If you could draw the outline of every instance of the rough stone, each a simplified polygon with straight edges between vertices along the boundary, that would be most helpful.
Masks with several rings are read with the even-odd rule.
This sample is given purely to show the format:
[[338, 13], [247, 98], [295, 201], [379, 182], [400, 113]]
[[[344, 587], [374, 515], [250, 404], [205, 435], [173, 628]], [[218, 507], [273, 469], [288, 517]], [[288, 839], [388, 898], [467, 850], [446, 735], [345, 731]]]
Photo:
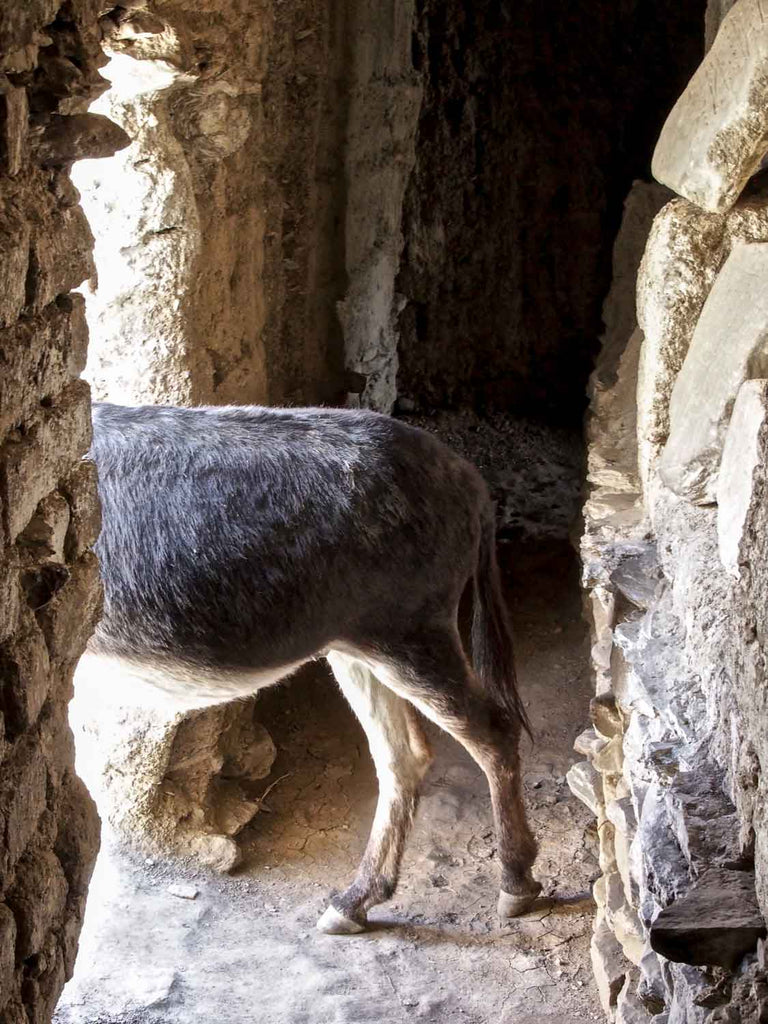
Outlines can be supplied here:
[[29, 243], [31, 232], [29, 220], [23, 214], [18, 200], [13, 193], [5, 196], [0, 180], [0, 328], [15, 323], [26, 303], [26, 282], [29, 259]]
[[574, 742], [574, 750], [578, 753], [590, 758], [597, 754], [608, 742], [605, 738], [599, 735], [593, 727], [581, 733]]
[[3, 170], [10, 178], [18, 175], [22, 168], [25, 154], [27, 129], [29, 114], [26, 89], [10, 86], [0, 98], [0, 151]]
[[198, 896], [199, 891], [195, 886], [174, 883], [169, 885], [167, 891], [172, 895], [182, 899], [193, 900]]
[[239, 864], [242, 858], [241, 852], [236, 842], [230, 837], [223, 835], [211, 834], [191, 837], [186, 843], [187, 853], [194, 861], [219, 873], [227, 873], [235, 869]]
[[18, 628], [21, 608], [20, 597], [20, 589], [18, 579], [18, 571], [16, 567], [11, 568], [0, 565], [0, 640], [4, 640]]
[[63, 663], [75, 643], [75, 650], [81, 651], [85, 646], [100, 616], [102, 598], [98, 562], [95, 555], [87, 550], [68, 570], [66, 579], [36, 611], [36, 616], [44, 636], [51, 658]]
[[623, 987], [617, 999], [616, 1014], [616, 1024], [650, 1024], [652, 1017], [643, 1003], [634, 991], [637, 983], [636, 972], [628, 974]]
[[[637, 427], [636, 406], [637, 374], [643, 335], [639, 329], [634, 329], [620, 357], [614, 374], [594, 376], [592, 386], [593, 397], [592, 406], [593, 414], [588, 421], [587, 436], [595, 442], [590, 445], [588, 456], [588, 481], [595, 488], [600, 488], [613, 495], [636, 495], [639, 489], [636, 438]], [[610, 431], [604, 429], [610, 423]]]
[[700, 313], [722, 259], [724, 229], [722, 218], [704, 212], [685, 200], [678, 199], [667, 204], [655, 218], [638, 275], [637, 311], [639, 324], [644, 336], [639, 360], [637, 400], [638, 459], [643, 492], [648, 494], [654, 463], [669, 433], [669, 401], [673, 386], [685, 358]]
[[651, 946], [658, 953], [678, 963], [716, 965], [732, 969], [744, 955], [754, 949], [759, 938], [765, 936], [765, 924], [758, 908], [754, 887], [754, 876], [747, 872], [713, 869], [704, 873], [693, 888], [660, 913], [651, 926], [650, 933]]
[[92, 256], [93, 238], [90, 227], [82, 209], [76, 206], [64, 209], [51, 209], [34, 227], [31, 240], [30, 261], [27, 283], [27, 301], [30, 312], [38, 313], [58, 296], [69, 292], [95, 273], [95, 269]]
[[595, 369], [589, 380], [590, 410], [586, 427], [588, 443], [587, 470], [590, 492], [585, 509], [587, 529], [582, 546], [585, 562], [595, 558], [594, 548], [604, 545], [614, 533], [626, 533], [626, 516], [641, 517], [636, 498], [640, 489], [638, 472], [636, 395], [639, 358], [644, 335], [637, 327], [636, 292], [637, 273], [654, 216], [670, 196], [664, 188], [635, 181], [624, 203], [624, 213], [613, 251], [613, 280], [602, 311], [605, 331]]
[[593, 766], [599, 771], [609, 775], [617, 775], [621, 773], [623, 766], [624, 755], [623, 754], [623, 741], [621, 735], [617, 735], [597, 754], [593, 757], [592, 762]]
[[131, 139], [123, 129], [108, 118], [98, 113], [80, 113], [62, 116], [53, 113], [47, 121], [31, 138], [30, 142], [34, 158], [45, 168], [61, 167], [82, 160], [108, 157], [130, 145]]
[[608, 819], [615, 827], [620, 832], [632, 838], [635, 832], [637, 823], [632, 800], [630, 797], [625, 797], [618, 800], [611, 801], [606, 808], [606, 815]]
[[623, 734], [623, 722], [614, 697], [607, 694], [595, 697], [590, 702], [590, 718], [596, 730], [607, 739], [612, 739]]
[[219, 871], [229, 871], [239, 863], [241, 854], [232, 836], [253, 818], [261, 805], [247, 796], [242, 785], [267, 776], [277, 753], [268, 732], [255, 720], [253, 702], [228, 704], [186, 714], [158, 700], [151, 686], [122, 666], [89, 655], [80, 660], [75, 677], [75, 697], [70, 706], [70, 719], [79, 733], [77, 769], [96, 798], [102, 817], [124, 838], [138, 849], [188, 858]]
[[651, 948], [647, 940], [640, 965], [640, 977], [637, 987], [637, 993], [643, 1004], [654, 1014], [660, 1013], [667, 1003], [668, 991], [668, 986], [665, 979], [666, 961], [662, 961]]
[[41, 562], [53, 562], [64, 563], [66, 559], [64, 551], [66, 536], [69, 528], [70, 512], [66, 498], [58, 492], [53, 492], [41, 501], [34, 516], [17, 540], [18, 547], [23, 552], [22, 557], [25, 562], [31, 556], [35, 557]]
[[613, 627], [615, 619], [615, 593], [607, 587], [597, 585], [592, 588], [589, 596], [592, 626], [593, 641], [591, 649], [592, 663], [599, 674], [598, 679], [598, 692], [609, 688], [610, 674], [610, 660], [613, 643]]
[[[594, 17], [580, 47], [572, 34], [581, 16], [572, 10], [567, 31], [543, 5], [500, 8], [492, 3], [474, 8], [470, 18], [463, 4], [454, 0], [439, 7], [419, 4], [413, 51], [424, 70], [425, 91], [416, 143], [416, 162], [406, 195], [404, 225], [407, 239], [397, 289], [408, 300], [400, 316], [399, 392], [429, 405], [449, 403], [556, 410], [557, 394], [538, 369], [551, 361], [586, 376], [590, 369], [592, 340], [600, 331], [600, 305], [610, 283], [610, 268], [595, 215], [603, 202], [617, 223], [631, 179], [611, 175], [612, 158], [627, 108], [632, 126], [621, 145], [636, 146], [646, 160], [658, 132], [659, 119], [644, 123], [648, 134], [642, 144], [637, 133], [648, 109], [649, 93], [636, 101], [628, 99], [638, 82], [612, 58], [633, 38], [633, 58], [644, 68], [665, 68], [659, 75], [640, 74], [648, 87], [666, 93], [657, 110], [667, 111], [688, 76], [671, 85], [670, 68], [680, 68], [680, 50], [672, 43], [685, 23], [698, 26], [699, 11], [664, 8], [664, 32], [634, 30], [629, 8], [614, 8], [610, 23]], [[559, 210], [553, 178], [569, 150], [569, 185]], [[600, 158], [584, 144], [598, 105], [607, 121], [599, 120]], [[528, 263], [527, 246], [534, 252], [558, 251], [557, 260], [546, 272]], [[602, 102], [584, 103], [583, 83], [597, 75], [601, 81]], [[454, 57], [460, 51], [472, 56], [458, 77], [452, 73]], [[695, 33], [689, 55], [696, 63], [700, 56], [700, 34]], [[499, 265], [505, 268], [503, 289], [491, 284]], [[642, 195], [627, 220], [630, 236], [629, 218], [646, 210]], [[569, 241], [577, 223], [580, 242], [578, 254]], [[473, 167], [473, 187], [468, 189], [464, 167]], [[554, 279], [564, 284], [552, 302]], [[611, 199], [604, 187], [608, 179], [614, 181]], [[557, 84], [550, 74], [551, 66], [558, 67]], [[446, 348], [445, 337], [462, 339]], [[526, 247], [514, 241], [525, 236]]]
[[598, 818], [603, 817], [604, 807], [604, 802], [602, 786], [602, 778], [589, 761], [584, 761], [572, 766], [566, 776], [568, 785], [574, 795], [589, 807]]
[[708, 0], [705, 15], [705, 49], [708, 51], [711, 47], [718, 32], [724, 18], [737, 1], [735, 0]]
[[602, 1006], [606, 1014], [613, 1020], [619, 995], [624, 985], [630, 966], [624, 957], [620, 944], [606, 924], [600, 924], [592, 938], [590, 948], [593, 969]]
[[668, 1024], [704, 1024], [710, 1017], [710, 1009], [698, 1004], [702, 997], [705, 1001], [712, 990], [712, 986], [704, 971], [698, 968], [686, 965], [671, 965], [670, 975], [674, 983], [670, 995]]
[[639, 608], [646, 610], [650, 607], [659, 590], [662, 576], [655, 545], [649, 543], [640, 554], [629, 554], [620, 561], [618, 565], [610, 574], [611, 583], [631, 602]]
[[618, 870], [615, 847], [615, 829], [612, 823], [606, 821], [601, 823], [598, 829], [599, 845], [599, 864], [603, 875], [607, 875]]
[[[379, 19], [375, 4], [361, 3], [350, 8], [359, 45], [353, 48], [346, 173], [348, 182], [345, 251], [349, 284], [337, 311], [344, 331], [347, 367], [363, 375], [362, 405], [390, 412], [397, 396], [398, 344], [397, 318], [403, 301], [394, 291], [404, 241], [401, 224], [403, 198], [415, 160], [415, 142], [423, 86], [411, 62], [411, 35], [417, 6], [410, 0], [392, 7], [390, 17]], [[381, 127], [376, 133], [367, 130], [373, 118]]]
[[[639, 852], [640, 881], [646, 902], [651, 904], [649, 913], [644, 913], [644, 907], [640, 907], [641, 915], [646, 919], [653, 916], [652, 912], [654, 907], [660, 908], [681, 897], [690, 887], [690, 874], [688, 864], [669, 826], [664, 786], [656, 784], [648, 787], [644, 798], [636, 836], [633, 845]], [[630, 873], [632, 873], [632, 863], [630, 859]]]
[[67, 532], [65, 539], [65, 553], [68, 560], [73, 561], [80, 558], [84, 552], [96, 542], [101, 526], [101, 512], [97, 497], [97, 477], [95, 464], [83, 460], [61, 483], [60, 488], [69, 505], [69, 518]]
[[682, 497], [699, 504], [713, 503], [716, 499], [716, 486], [725, 434], [738, 390], [747, 378], [768, 376], [768, 301], [763, 284], [768, 268], [768, 244], [741, 244], [734, 247], [716, 280], [702, 310], [683, 366], [675, 383], [670, 402], [670, 435], [660, 461], [660, 474], [665, 484]]
[[5, 528], [10, 539], [14, 540], [30, 521], [40, 501], [55, 488], [58, 481], [87, 450], [90, 440], [90, 390], [85, 382], [75, 382], [57, 397], [54, 406], [41, 409], [35, 419], [28, 424], [23, 434], [9, 436], [0, 452], [6, 470], [0, 485], [0, 500], [5, 512]]
[[0, 705], [4, 717], [6, 738], [13, 739], [30, 728], [34, 724], [48, 694], [50, 682], [50, 662], [44, 638], [32, 619], [27, 632], [15, 637], [12, 643], [0, 645], [0, 677], [2, 681], [2, 691], [0, 695]]
[[34, 735], [21, 738], [14, 747], [12, 755], [4, 761], [2, 776], [0, 780], [0, 816], [5, 819], [6, 837], [4, 848], [0, 850], [0, 877], [7, 879], [12, 878], [11, 871], [35, 834], [40, 819], [46, 806], [46, 765], [41, 752], [34, 747]]
[[4, 431], [17, 422], [31, 415], [39, 404], [41, 396], [46, 399], [57, 394], [68, 384], [79, 376], [85, 366], [87, 339], [84, 299], [79, 295], [71, 295], [63, 302], [51, 304], [37, 316], [25, 319], [18, 324], [0, 331], [0, 431]]
[[725, 17], [707, 55], [665, 122], [651, 163], [654, 177], [694, 203], [711, 212], [725, 212], [735, 202], [749, 178], [758, 168], [768, 146], [768, 122], [764, 113], [768, 100], [768, 49], [764, 29], [766, 12], [763, 0], [740, 0]]
[[747, 381], [739, 389], [725, 439], [716, 493], [718, 508], [718, 547], [722, 564], [727, 571], [738, 578], [740, 566], [749, 556], [749, 537], [746, 530], [753, 504], [765, 502], [765, 474], [767, 434], [768, 398], [768, 381], [759, 379]]
[[666, 795], [670, 825], [684, 855], [696, 872], [712, 865], [735, 867], [742, 862], [742, 853], [740, 849], [738, 819], [733, 805], [723, 792], [723, 779], [721, 773], [707, 770], [704, 766], [699, 766], [696, 771], [679, 773], [674, 777]]
[[0, 1012], [10, 993], [15, 966], [16, 922], [12, 912], [5, 903], [0, 903]]
[[27, 958], [43, 947], [47, 931], [63, 917], [67, 894], [67, 882], [60, 864], [53, 851], [43, 851], [24, 856], [17, 867], [14, 884], [7, 895], [7, 901], [14, 915], [17, 925], [17, 956]]

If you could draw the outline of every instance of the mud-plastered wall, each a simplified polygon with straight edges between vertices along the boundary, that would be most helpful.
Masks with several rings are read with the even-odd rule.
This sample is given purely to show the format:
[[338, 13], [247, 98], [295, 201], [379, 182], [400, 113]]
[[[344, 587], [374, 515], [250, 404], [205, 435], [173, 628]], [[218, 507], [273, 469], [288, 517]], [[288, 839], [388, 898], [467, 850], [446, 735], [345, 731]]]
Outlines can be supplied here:
[[99, 525], [93, 472], [79, 461], [90, 443], [89, 387], [78, 379], [86, 358], [87, 332], [82, 298], [71, 291], [92, 273], [92, 236], [67, 173], [73, 159], [109, 155], [129, 140], [108, 120], [84, 113], [89, 103], [106, 85], [97, 71], [102, 59], [96, 33], [96, 6], [84, 0], [32, 0], [0, 5], [0, 1018], [7, 1024], [47, 1021], [74, 962], [87, 887], [99, 840], [99, 824], [92, 801], [74, 773], [72, 735], [66, 718], [73, 669], [99, 612], [100, 596], [97, 565], [90, 549]]
[[[116, 6], [100, 20], [109, 63], [104, 72], [114, 86], [95, 107], [126, 127], [134, 142], [109, 165], [83, 166], [76, 171], [96, 237], [98, 274], [88, 299], [92, 342], [88, 372], [100, 397], [129, 402], [168, 401], [184, 404], [343, 402], [349, 389], [362, 390], [365, 381], [345, 373], [344, 334], [337, 306], [347, 286], [345, 203], [350, 183], [344, 160], [355, 81], [370, 88], [391, 70], [387, 49], [407, 50], [410, 28], [408, 7], [362, 13], [353, 5], [306, 0], [288, 7], [258, 0], [246, 3], [162, 0]], [[382, 118], [376, 109], [366, 120], [371, 139], [377, 139]], [[396, 109], [397, 90], [390, 89], [389, 110]]]

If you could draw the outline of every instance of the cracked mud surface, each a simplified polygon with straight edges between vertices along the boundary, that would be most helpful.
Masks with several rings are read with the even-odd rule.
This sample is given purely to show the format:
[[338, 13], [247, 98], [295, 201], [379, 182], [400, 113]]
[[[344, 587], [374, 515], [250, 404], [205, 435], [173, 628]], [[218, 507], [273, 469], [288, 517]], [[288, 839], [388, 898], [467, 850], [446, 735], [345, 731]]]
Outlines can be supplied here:
[[[536, 746], [523, 748], [526, 800], [541, 849], [535, 872], [544, 883], [544, 898], [525, 916], [501, 927], [495, 915], [498, 879], [487, 785], [478, 768], [453, 741], [432, 731], [437, 759], [428, 775], [395, 900], [371, 911], [371, 931], [356, 937], [328, 937], [314, 931], [329, 890], [347, 883], [365, 843], [375, 801], [375, 778], [362, 733], [333, 684], [317, 668], [260, 697], [261, 718], [278, 744], [279, 756], [269, 782], [287, 773], [265, 800], [266, 808], [241, 836], [246, 864], [232, 878], [186, 872], [173, 865], [146, 863], [122, 852], [108, 839], [94, 880], [75, 978], [66, 989], [56, 1016], [57, 1024], [360, 1024], [420, 1021], [444, 1024], [582, 1024], [603, 1019], [588, 962], [592, 912], [590, 882], [598, 873], [591, 815], [568, 792], [563, 775], [576, 758], [571, 741], [584, 726], [590, 690], [575, 557], [564, 542], [500, 547], [515, 619], [520, 685], [536, 731]], [[193, 901], [172, 895], [167, 887], [175, 882], [198, 890]]]

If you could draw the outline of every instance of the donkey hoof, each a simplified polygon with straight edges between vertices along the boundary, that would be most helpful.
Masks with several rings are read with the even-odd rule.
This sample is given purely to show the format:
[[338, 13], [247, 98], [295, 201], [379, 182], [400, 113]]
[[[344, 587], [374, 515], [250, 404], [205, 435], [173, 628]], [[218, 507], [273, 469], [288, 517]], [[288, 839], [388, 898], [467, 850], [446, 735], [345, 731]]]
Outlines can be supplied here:
[[361, 933], [365, 931], [364, 925], [359, 922], [348, 918], [340, 913], [333, 905], [329, 905], [318, 921], [316, 926], [319, 931], [331, 935], [345, 935]]
[[499, 917], [503, 919], [516, 917], [521, 915], [531, 908], [541, 891], [541, 885], [537, 883], [535, 890], [527, 893], [517, 894], [510, 894], [501, 889], [497, 907]]

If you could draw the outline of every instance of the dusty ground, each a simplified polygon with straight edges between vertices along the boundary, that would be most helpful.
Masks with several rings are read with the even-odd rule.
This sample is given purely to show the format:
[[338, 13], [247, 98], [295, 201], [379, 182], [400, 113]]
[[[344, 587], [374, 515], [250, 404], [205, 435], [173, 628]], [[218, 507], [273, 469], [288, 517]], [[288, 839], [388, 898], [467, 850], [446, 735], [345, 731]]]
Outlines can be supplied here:
[[[592, 904], [588, 885], [597, 872], [594, 836], [587, 811], [569, 795], [563, 776], [574, 759], [571, 740], [583, 727], [589, 692], [575, 560], [565, 541], [501, 546], [515, 617], [521, 688], [536, 729], [536, 747], [525, 746], [526, 795], [541, 849], [537, 870], [547, 893], [533, 913], [501, 927], [494, 914], [498, 886], [488, 792], [479, 770], [450, 738], [436, 737], [437, 759], [429, 774], [396, 899], [372, 912], [373, 930], [353, 938], [327, 937], [313, 930], [329, 889], [346, 884], [364, 845], [375, 801], [375, 780], [361, 731], [331, 681], [315, 673], [262, 696], [263, 719], [281, 750], [272, 779], [288, 773], [267, 797], [267, 808], [243, 836], [247, 864], [234, 878], [185, 873], [173, 866], [143, 862], [127, 855], [108, 838], [94, 880], [75, 978], [66, 989], [56, 1016], [57, 1024], [352, 1024], [415, 1021], [472, 1024], [579, 1024], [602, 1019], [589, 965]], [[198, 891], [194, 901], [172, 895], [167, 886], [177, 883]]]

